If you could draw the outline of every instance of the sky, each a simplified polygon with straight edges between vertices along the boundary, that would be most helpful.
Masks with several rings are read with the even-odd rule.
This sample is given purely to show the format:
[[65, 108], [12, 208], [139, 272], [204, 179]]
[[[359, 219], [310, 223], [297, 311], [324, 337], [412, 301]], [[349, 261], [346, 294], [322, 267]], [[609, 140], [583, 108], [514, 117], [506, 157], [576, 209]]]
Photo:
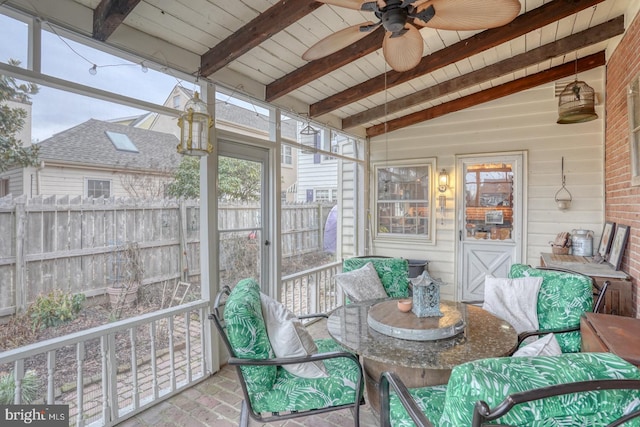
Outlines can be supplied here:
[[[43, 42], [42, 73], [85, 85], [110, 91], [158, 104], [163, 104], [176, 84], [181, 83], [187, 88], [193, 90], [193, 83], [185, 83], [172, 76], [149, 69], [146, 73], [142, 71], [142, 66], [65, 39], [66, 43], [55, 33], [43, 31]], [[84, 122], [91, 118], [106, 120], [143, 114], [144, 111], [41, 86], [39, 93], [32, 97], [32, 141], [42, 141], [59, 132]], [[27, 25], [4, 15], [0, 15], [0, 61], [7, 62], [10, 58], [20, 60], [23, 66], [27, 66]], [[89, 71], [93, 64], [97, 64], [97, 74], [91, 75]], [[45, 22], [42, 29], [49, 29]]]

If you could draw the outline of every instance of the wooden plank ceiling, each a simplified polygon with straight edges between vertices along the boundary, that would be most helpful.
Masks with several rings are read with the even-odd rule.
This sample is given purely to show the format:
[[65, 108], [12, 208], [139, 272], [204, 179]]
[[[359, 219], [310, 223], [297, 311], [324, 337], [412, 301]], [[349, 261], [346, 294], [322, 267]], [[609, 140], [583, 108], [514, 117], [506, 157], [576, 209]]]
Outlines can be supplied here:
[[387, 66], [381, 53], [383, 30], [379, 28], [359, 41], [331, 55], [308, 63], [301, 59], [302, 53], [319, 40], [341, 29], [374, 19], [373, 14], [327, 5], [311, 0], [100, 0], [75, 0], [93, 10], [93, 38], [106, 42], [120, 26], [128, 26], [197, 54], [201, 59], [200, 70], [188, 70], [214, 79], [222, 70], [243, 76], [264, 85], [265, 100], [278, 104], [284, 96], [291, 97], [308, 106], [308, 114], [320, 122], [328, 115], [341, 120], [344, 129], [375, 136], [548, 82], [575, 75], [577, 63], [578, 72], [604, 65], [606, 45], [624, 32], [624, 12], [631, 0], [520, 0], [522, 7], [518, 18], [505, 26], [478, 32], [460, 32], [421, 28], [426, 53], [417, 67], [405, 72], [395, 72]]

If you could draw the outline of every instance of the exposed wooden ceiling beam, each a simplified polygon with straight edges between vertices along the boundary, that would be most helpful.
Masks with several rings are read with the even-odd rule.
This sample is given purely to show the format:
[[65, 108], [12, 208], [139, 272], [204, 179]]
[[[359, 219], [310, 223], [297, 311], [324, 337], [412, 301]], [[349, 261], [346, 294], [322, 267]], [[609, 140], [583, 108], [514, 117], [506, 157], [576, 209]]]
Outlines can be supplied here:
[[381, 48], [385, 32], [384, 28], [378, 27], [375, 31], [353, 44], [331, 55], [313, 61], [278, 79], [267, 85], [266, 90], [266, 100], [270, 102], [314, 80], [351, 62], [376, 51]]
[[202, 55], [200, 71], [201, 75], [208, 76], [220, 69], [269, 38], [323, 5], [324, 4], [313, 0], [281, 0], [264, 12]]
[[[458, 111], [500, 98], [572, 75], [576, 74], [576, 62], [570, 62], [529, 76], [448, 102], [377, 125], [367, 128], [366, 135], [372, 137], [403, 128], [453, 112]], [[605, 65], [605, 52], [602, 51], [577, 60], [577, 72], [584, 71]]]
[[403, 72], [391, 71], [373, 78], [315, 103], [310, 106], [309, 113], [311, 117], [317, 117], [384, 90], [386, 81], [387, 88], [395, 86], [439, 69], [473, 55], [506, 42], [599, 3], [604, 0], [555, 0], [519, 16], [510, 23], [504, 26], [484, 31], [424, 57], [416, 68]]
[[531, 66], [590, 45], [595, 44], [624, 33], [624, 15], [618, 17], [583, 31], [491, 65], [400, 98], [343, 119], [341, 126], [345, 129], [364, 124], [387, 114], [391, 114], [408, 108], [461, 90]]
[[136, 7], [140, 0], [102, 0], [94, 10], [93, 17], [93, 38], [105, 42], [108, 38], [124, 20], [131, 11]]

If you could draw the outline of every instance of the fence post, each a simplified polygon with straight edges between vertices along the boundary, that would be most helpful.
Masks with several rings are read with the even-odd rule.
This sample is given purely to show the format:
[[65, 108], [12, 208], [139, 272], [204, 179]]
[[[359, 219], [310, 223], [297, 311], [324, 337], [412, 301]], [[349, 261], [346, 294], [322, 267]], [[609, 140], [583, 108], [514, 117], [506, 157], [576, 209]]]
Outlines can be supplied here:
[[15, 225], [16, 229], [15, 264], [15, 297], [16, 315], [25, 312], [26, 308], [26, 291], [25, 274], [26, 270], [25, 251], [25, 229], [26, 215], [25, 208], [26, 198], [23, 196], [15, 199], [15, 213], [16, 221]]

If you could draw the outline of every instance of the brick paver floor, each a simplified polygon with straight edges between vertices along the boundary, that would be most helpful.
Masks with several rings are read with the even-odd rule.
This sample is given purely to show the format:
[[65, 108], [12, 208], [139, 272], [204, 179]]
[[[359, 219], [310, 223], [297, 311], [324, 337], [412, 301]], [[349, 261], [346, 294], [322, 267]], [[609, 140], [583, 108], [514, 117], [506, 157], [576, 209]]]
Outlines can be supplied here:
[[[239, 422], [242, 393], [234, 368], [224, 365], [221, 370], [209, 378], [171, 398], [156, 405], [133, 417], [117, 425], [121, 427], [202, 427], [206, 426], [217, 427], [231, 427], [238, 426]], [[353, 426], [353, 416], [351, 410], [347, 409], [317, 415], [293, 419], [275, 423], [260, 423], [254, 420], [250, 420], [249, 427], [296, 427], [300, 426], [315, 427], [342, 427]], [[379, 425], [368, 404], [361, 406], [360, 423], [361, 427], [371, 427]], [[323, 338], [327, 336], [325, 322], [319, 322], [310, 327], [311, 334], [317, 338]]]

